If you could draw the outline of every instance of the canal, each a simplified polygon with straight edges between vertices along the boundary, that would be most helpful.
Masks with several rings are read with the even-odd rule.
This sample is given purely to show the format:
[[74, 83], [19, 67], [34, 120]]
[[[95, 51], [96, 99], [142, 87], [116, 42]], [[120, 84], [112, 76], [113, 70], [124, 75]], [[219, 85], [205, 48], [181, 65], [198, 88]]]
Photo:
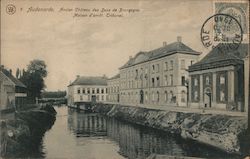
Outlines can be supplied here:
[[52, 128], [46, 132], [40, 147], [39, 156], [43, 158], [73, 158], [78, 159], [82, 158], [87, 159], [120, 159], [127, 158], [134, 159], [138, 158], [143, 159], [147, 158], [151, 154], [164, 154], [174, 156], [189, 156], [209, 158], [239, 158], [239, 156], [233, 156], [225, 153], [213, 148], [191, 141], [184, 140], [177, 136], [153, 129], [136, 125], [115, 119], [106, 117], [99, 114], [95, 114], [79, 112], [73, 109], [70, 109], [65, 106], [55, 107], [57, 114], [56, 120]]

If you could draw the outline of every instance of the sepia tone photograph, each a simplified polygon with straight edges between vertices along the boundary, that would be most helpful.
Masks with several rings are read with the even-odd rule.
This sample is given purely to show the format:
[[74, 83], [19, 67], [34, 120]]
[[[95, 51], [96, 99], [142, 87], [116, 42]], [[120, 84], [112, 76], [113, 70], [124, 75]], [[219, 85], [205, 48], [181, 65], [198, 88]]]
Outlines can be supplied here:
[[0, 158], [49, 159], [250, 159], [250, 114], [249, 69], [250, 65], [249, 56], [249, 0], [244, 0], [1, 0], [0, 79]]

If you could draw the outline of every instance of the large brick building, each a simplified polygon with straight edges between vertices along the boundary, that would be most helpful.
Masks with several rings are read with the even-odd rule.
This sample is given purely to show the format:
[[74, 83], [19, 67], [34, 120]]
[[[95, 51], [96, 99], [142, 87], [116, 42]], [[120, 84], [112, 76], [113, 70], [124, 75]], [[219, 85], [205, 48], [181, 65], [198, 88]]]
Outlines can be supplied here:
[[195, 64], [189, 67], [190, 83], [189, 92], [190, 106], [194, 108], [208, 108], [225, 110], [240, 111], [247, 111], [248, 107], [248, 102], [246, 94], [244, 90], [248, 89], [244, 80], [244, 77], [247, 77], [247, 69], [249, 72], [248, 66], [243, 64], [248, 54], [248, 44], [241, 44], [237, 50], [229, 50], [221, 53], [222, 48], [229, 48], [228, 44], [219, 44], [201, 60]]
[[127, 63], [120, 68], [120, 104], [139, 105], [162, 106], [166, 105], [175, 106], [187, 106], [187, 90], [186, 81], [188, 77], [187, 67], [198, 61], [199, 52], [195, 51], [189, 47], [182, 43], [181, 37], [177, 37], [177, 42], [169, 44], [163, 43], [163, 46], [154, 50], [145, 52], [140, 52], [136, 54], [133, 58], [131, 57]]

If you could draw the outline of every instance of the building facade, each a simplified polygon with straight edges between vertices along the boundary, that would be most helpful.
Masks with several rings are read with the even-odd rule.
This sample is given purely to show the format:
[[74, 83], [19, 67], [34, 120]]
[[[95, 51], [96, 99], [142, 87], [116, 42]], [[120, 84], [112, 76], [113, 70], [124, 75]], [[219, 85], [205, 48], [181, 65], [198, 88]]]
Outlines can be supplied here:
[[248, 98], [245, 93], [244, 89], [249, 89], [243, 85], [246, 85], [244, 78], [247, 74], [246, 69], [248, 66], [244, 68], [244, 60], [248, 54], [248, 44], [241, 44], [237, 50], [232, 50], [221, 52], [221, 48], [229, 44], [219, 44], [201, 60], [195, 64], [189, 67], [190, 82], [189, 93], [190, 107], [206, 109], [215, 109], [246, 112], [248, 108], [248, 103], [247, 105]]
[[102, 76], [98, 77], [77, 76], [77, 77], [74, 82], [71, 83], [68, 87], [67, 97], [68, 99], [68, 105], [71, 106], [78, 104], [82, 105], [81, 104], [93, 102], [105, 102], [107, 98], [107, 79], [105, 76], [101, 77]]
[[10, 109], [14, 108], [17, 109], [24, 106], [26, 104], [27, 90], [25, 85], [20, 81], [13, 76], [11, 72], [3, 68], [1, 68], [0, 73], [0, 109], [2, 110], [6, 109]]
[[120, 93], [119, 87], [120, 89], [120, 74], [119, 74], [115, 75], [115, 76], [108, 79], [107, 84], [108, 96], [107, 101], [113, 103], [119, 103], [120, 101], [120, 95], [119, 91]]
[[140, 52], [136, 54], [134, 58], [130, 57], [129, 61], [125, 65], [120, 68], [120, 104], [138, 105], [163, 106], [167, 105], [172, 106], [187, 106], [187, 83], [188, 74], [187, 70], [189, 66], [197, 62], [200, 53], [194, 50], [182, 43], [181, 37], [177, 37], [177, 42], [169, 44], [164, 43], [162, 47], [151, 51], [145, 52]]

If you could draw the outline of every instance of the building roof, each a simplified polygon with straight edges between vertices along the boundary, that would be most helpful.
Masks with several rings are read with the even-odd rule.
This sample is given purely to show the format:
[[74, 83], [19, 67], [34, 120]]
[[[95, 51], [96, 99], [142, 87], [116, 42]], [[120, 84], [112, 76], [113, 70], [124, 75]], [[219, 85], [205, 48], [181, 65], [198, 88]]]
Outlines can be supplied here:
[[153, 60], [166, 56], [176, 53], [190, 54], [195, 55], [199, 55], [202, 53], [195, 51], [181, 42], [182, 41], [178, 41], [173, 43], [172, 43], [162, 47], [149, 51], [145, 52], [141, 52], [137, 53], [135, 57], [134, 58], [130, 58], [128, 62], [119, 69], [121, 69], [135, 65], [141, 63]]
[[105, 85], [103, 86], [107, 85], [107, 77], [103, 76], [80, 76], [76, 78], [74, 82], [73, 82], [68, 86], [79, 85]]
[[116, 75], [108, 79], [109, 80], [116, 79], [120, 78], [120, 74], [116, 74]]
[[213, 49], [202, 59], [200, 61], [189, 67], [189, 71], [191, 72], [195, 71], [208, 69], [212, 68], [223, 67], [231, 65], [243, 64], [244, 63], [243, 58], [245, 58], [247, 56], [248, 52], [248, 44], [240, 44], [238, 48], [236, 49], [230, 49], [223, 51], [222, 50], [230, 47], [230, 45], [229, 43], [225, 44], [221, 43], [222, 44], [219, 44]]
[[10, 72], [11, 71], [9, 71], [5, 69], [1, 69], [1, 72], [3, 72], [3, 74], [9, 78], [15, 85], [16, 86], [26, 88], [26, 86], [19, 80], [13, 76]]

